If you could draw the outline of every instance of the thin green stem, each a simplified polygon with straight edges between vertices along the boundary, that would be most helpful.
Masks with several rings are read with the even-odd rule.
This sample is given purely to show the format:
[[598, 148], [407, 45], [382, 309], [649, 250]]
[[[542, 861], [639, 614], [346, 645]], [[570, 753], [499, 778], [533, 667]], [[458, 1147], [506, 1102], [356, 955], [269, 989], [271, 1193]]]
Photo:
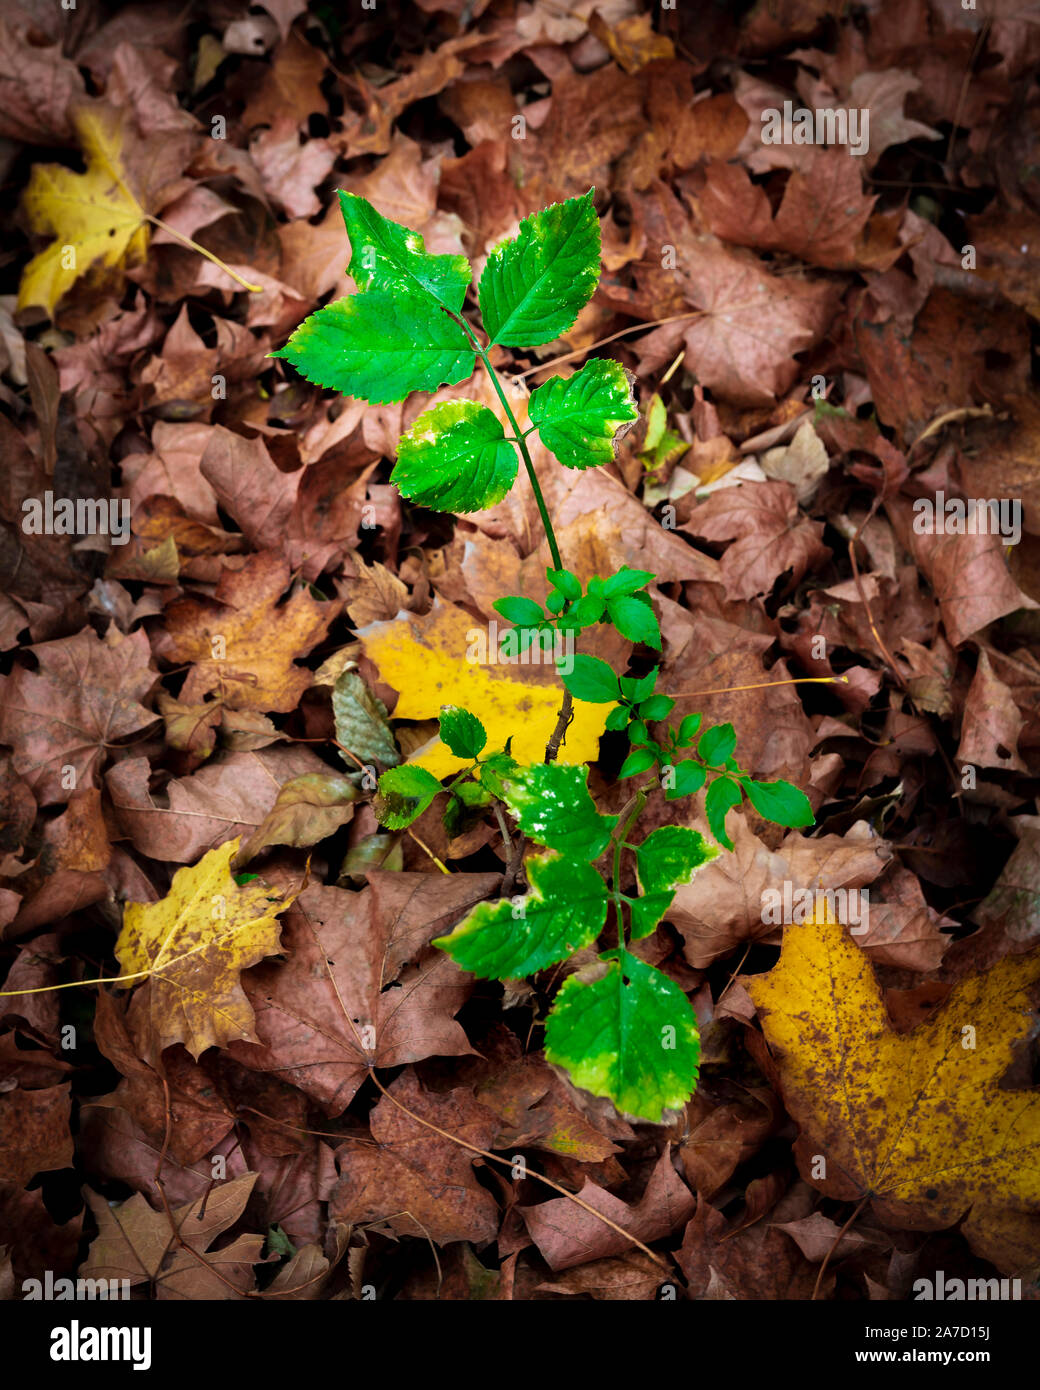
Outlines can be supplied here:
[[627, 835], [645, 807], [650, 788], [657, 783], [648, 783], [637, 791], [623, 807], [619, 815], [617, 828], [613, 837], [612, 895], [616, 912], [619, 947], [624, 950], [627, 946], [620, 889], [620, 864], [622, 851], [626, 847]]
[[491, 363], [487, 353], [462, 315], [452, 315], [466, 331], [483, 363], [515, 435], [514, 441], [519, 449], [535, 497], [555, 569], [563, 569], [561, 556], [547, 508], [524, 436], [532, 431], [522, 432], [500, 383], [498, 375]]

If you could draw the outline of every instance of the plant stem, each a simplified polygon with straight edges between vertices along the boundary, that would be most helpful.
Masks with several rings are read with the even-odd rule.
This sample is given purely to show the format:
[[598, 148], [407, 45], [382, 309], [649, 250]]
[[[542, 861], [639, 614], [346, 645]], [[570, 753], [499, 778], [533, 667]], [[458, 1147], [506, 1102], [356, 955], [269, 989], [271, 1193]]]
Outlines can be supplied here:
[[614, 832], [613, 845], [612, 894], [615, 906], [619, 947], [623, 949], [627, 947], [620, 891], [620, 866], [621, 854], [631, 828], [645, 807], [649, 791], [655, 783], [650, 783], [637, 791], [623, 807], [618, 818], [618, 825]]
[[251, 284], [227, 265], [223, 260], [191, 238], [186, 236], [169, 224], [154, 215], [145, 213], [146, 219], [217, 266], [243, 287], [253, 293], [263, 293], [263, 286]]

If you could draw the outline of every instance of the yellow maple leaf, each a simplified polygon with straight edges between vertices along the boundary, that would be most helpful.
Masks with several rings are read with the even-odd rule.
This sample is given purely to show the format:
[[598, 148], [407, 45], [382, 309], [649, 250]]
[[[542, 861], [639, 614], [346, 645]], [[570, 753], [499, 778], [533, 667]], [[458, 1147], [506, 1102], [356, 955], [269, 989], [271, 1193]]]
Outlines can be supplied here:
[[241, 841], [236, 837], [206, 854], [198, 864], [177, 870], [167, 897], [153, 904], [127, 903], [115, 953], [125, 975], [138, 977], [118, 981], [129, 989], [143, 977], [148, 977], [147, 1019], [148, 1049], [155, 1060], [165, 1047], [181, 1042], [196, 1059], [208, 1046], [222, 1046], [234, 1039], [256, 1042], [253, 1010], [239, 982], [240, 971], [281, 950], [278, 917], [296, 898], [257, 879], [239, 886], [229, 867]]
[[1006, 1272], [1028, 1269], [1040, 1256], [1040, 1091], [1001, 1089], [999, 1082], [1011, 1063], [1013, 1045], [1030, 1033], [1029, 992], [1040, 976], [1040, 952], [1007, 957], [987, 972], [958, 981], [936, 1014], [906, 1035], [893, 1030], [869, 960], [828, 913], [785, 929], [781, 958], [771, 972], [745, 980], [779, 1071], [785, 1104], [803, 1130], [795, 1150], [803, 1177], [827, 1195], [842, 1200], [869, 1198], [882, 1224], [918, 1230], [946, 1229], [967, 1215], [962, 1229], [975, 1251]]
[[[544, 760], [546, 744], [555, 727], [564, 689], [552, 664], [517, 665], [468, 658], [478, 655], [481, 635], [487, 647], [487, 626], [480, 627], [465, 610], [448, 603], [437, 603], [427, 617], [372, 623], [358, 633], [382, 680], [400, 692], [393, 718], [419, 720], [439, 717], [441, 705], [460, 705], [478, 716], [488, 733], [487, 751], [501, 749], [512, 735], [511, 754], [520, 763], [536, 763]], [[559, 762], [577, 764], [594, 761], [611, 705], [574, 701], [574, 716], [559, 754]], [[437, 737], [408, 761], [442, 778], [470, 764], [457, 757]]]
[[78, 109], [72, 119], [86, 159], [86, 172], [77, 173], [56, 164], [35, 165], [23, 201], [33, 231], [56, 238], [27, 264], [21, 279], [17, 307], [41, 306], [52, 316], [57, 303], [79, 277], [96, 265], [113, 268], [143, 257], [148, 245], [147, 213], [128, 185], [128, 175], [122, 161], [123, 139], [117, 113], [104, 107]]

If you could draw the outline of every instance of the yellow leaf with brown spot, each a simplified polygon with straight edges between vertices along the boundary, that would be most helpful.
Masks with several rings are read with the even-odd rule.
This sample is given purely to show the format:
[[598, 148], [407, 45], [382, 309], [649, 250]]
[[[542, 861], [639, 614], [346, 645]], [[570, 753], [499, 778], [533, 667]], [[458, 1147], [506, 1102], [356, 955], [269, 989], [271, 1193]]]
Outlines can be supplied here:
[[1030, 991], [1040, 977], [1040, 952], [1007, 957], [986, 972], [958, 981], [937, 1013], [907, 1034], [894, 1031], [868, 957], [829, 915], [785, 928], [781, 959], [769, 973], [745, 979], [779, 1072], [786, 1108], [803, 1130], [795, 1149], [802, 1176], [827, 1195], [848, 1202], [868, 1197], [881, 1224], [913, 1230], [944, 1230], [965, 1218], [961, 1229], [976, 1252], [1006, 1272], [1026, 1270], [1040, 1257], [1040, 1091], [999, 1086], [1012, 1061], [1013, 1047], [1031, 1034]]
[[[181, 1042], [196, 1059], [210, 1046], [223, 1046], [235, 1039], [256, 1042], [253, 1010], [240, 984], [240, 971], [281, 950], [278, 917], [296, 898], [258, 879], [239, 886], [229, 867], [241, 841], [236, 837], [206, 854], [198, 864], [177, 870], [167, 897], [153, 904], [128, 903], [115, 951], [124, 975], [145, 975], [148, 980], [146, 1031], [151, 1057], [157, 1059], [163, 1048]], [[136, 980], [125, 980], [124, 987], [132, 987]]]
[[[359, 632], [367, 655], [377, 668], [380, 679], [400, 692], [393, 714], [394, 719], [437, 719], [442, 705], [462, 706], [476, 715], [488, 733], [487, 752], [502, 749], [512, 736], [511, 754], [520, 764], [541, 763], [561, 706], [564, 689], [552, 663], [506, 664], [489, 658], [498, 655], [497, 643], [490, 642], [488, 624], [478, 624], [467, 611], [448, 603], [438, 603], [425, 618], [408, 617], [370, 625]], [[595, 761], [610, 705], [574, 701], [574, 717], [559, 752], [558, 762], [576, 764]], [[454, 755], [438, 737], [408, 760], [441, 778], [470, 765]], [[509, 625], [502, 621], [498, 630], [507, 631]]]
[[52, 316], [58, 302], [81, 275], [97, 265], [113, 268], [142, 257], [149, 243], [146, 212], [130, 187], [123, 159], [123, 140], [117, 112], [104, 107], [80, 108], [72, 118], [87, 162], [82, 174], [54, 164], [35, 164], [23, 201], [33, 231], [54, 236], [54, 240], [28, 263], [21, 277], [17, 309], [41, 305]]

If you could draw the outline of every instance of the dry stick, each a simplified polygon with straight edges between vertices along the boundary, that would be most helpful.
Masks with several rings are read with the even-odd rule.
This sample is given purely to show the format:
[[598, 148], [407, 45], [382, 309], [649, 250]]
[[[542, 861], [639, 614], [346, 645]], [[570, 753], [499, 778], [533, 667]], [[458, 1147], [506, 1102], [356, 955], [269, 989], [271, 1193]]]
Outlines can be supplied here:
[[450, 871], [444, 864], [424, 842], [408, 827], [407, 833], [413, 840], [428, 856], [442, 873], [446, 875], [450, 875]]
[[810, 1301], [815, 1301], [817, 1297], [825, 1271], [831, 1258], [845, 1233], [849, 1228], [871, 1196], [869, 1191], [858, 1203], [844, 1225], [839, 1232], [821, 1264]]

